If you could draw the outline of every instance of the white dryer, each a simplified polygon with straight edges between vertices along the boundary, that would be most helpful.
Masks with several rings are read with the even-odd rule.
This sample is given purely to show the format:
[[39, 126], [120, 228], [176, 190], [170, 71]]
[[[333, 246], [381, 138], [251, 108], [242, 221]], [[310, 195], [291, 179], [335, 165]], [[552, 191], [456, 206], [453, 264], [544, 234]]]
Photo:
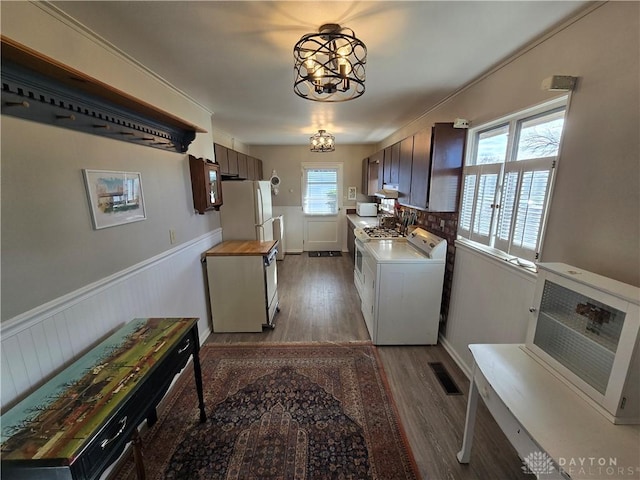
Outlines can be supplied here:
[[446, 240], [417, 227], [407, 238], [406, 242], [387, 240], [366, 243], [364, 259], [364, 285], [362, 299], [362, 311], [373, 343], [377, 345], [430, 345], [437, 344], [447, 247]]

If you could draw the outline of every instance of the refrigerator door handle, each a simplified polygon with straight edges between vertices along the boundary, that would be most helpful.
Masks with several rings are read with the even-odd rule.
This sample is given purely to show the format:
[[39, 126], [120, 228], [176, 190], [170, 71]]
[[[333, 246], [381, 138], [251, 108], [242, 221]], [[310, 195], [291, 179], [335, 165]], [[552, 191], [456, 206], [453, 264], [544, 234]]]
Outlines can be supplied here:
[[264, 223], [263, 212], [263, 201], [262, 192], [259, 186], [256, 189], [258, 200], [256, 207], [256, 213], [257, 217], [256, 219], [256, 223], [260, 225]]

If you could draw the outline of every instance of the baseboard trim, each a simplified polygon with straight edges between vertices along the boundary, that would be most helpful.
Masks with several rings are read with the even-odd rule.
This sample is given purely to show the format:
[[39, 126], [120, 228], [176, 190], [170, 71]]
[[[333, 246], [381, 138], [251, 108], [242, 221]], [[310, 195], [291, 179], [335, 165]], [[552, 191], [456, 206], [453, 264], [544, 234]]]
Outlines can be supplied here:
[[471, 367], [466, 364], [452, 346], [443, 335], [439, 335], [439, 341], [447, 352], [462, 371], [468, 379], [471, 379]]

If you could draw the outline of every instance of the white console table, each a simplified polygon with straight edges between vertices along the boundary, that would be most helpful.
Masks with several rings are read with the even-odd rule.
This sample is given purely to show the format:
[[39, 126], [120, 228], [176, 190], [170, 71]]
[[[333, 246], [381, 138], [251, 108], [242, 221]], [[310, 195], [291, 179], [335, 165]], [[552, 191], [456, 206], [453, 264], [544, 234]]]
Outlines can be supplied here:
[[524, 346], [516, 344], [474, 344], [469, 346], [474, 359], [473, 375], [470, 387], [462, 449], [457, 456], [460, 463], [469, 463], [472, 443], [478, 394], [522, 459], [536, 455], [538, 459], [552, 459], [554, 469], [541, 467], [534, 470], [538, 478], [551, 479], [567, 478], [593, 480], [597, 479], [640, 478], [640, 425], [616, 425], [610, 422], [582, 397], [524, 350]]

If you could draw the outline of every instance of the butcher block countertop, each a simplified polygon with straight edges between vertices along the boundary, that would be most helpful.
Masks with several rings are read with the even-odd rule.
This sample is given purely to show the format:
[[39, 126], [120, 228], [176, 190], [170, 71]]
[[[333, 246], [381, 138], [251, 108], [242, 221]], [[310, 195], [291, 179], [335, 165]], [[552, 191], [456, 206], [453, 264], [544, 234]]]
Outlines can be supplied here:
[[265, 241], [263, 242], [255, 240], [227, 240], [229, 241], [224, 241], [205, 252], [206, 256], [227, 256], [231, 255], [242, 256], [247, 256], [266, 255], [274, 248], [277, 243], [277, 240]]

